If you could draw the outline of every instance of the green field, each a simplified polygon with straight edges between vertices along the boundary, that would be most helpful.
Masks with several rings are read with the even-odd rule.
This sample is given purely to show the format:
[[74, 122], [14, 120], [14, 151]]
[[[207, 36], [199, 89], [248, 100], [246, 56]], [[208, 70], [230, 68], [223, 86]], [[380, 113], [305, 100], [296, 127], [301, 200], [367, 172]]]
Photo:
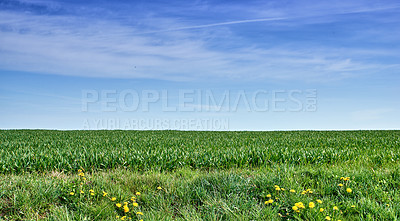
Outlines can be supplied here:
[[[130, 220], [299, 220], [399, 220], [400, 214], [400, 131], [306, 131], [274, 132], [203, 132], [181, 131], [57, 131], [35, 130], [2, 130], [0, 136], [0, 219], [13, 220]], [[124, 212], [124, 206], [130, 210]]]

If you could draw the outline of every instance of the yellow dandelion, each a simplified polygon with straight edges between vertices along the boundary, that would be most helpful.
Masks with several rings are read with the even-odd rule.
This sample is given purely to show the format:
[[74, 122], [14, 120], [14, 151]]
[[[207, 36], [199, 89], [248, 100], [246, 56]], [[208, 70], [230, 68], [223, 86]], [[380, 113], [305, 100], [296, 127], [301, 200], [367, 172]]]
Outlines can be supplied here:
[[268, 199], [266, 202], [265, 200], [265, 205], [268, 205], [269, 203]]
[[95, 191], [92, 189], [90, 189], [89, 192], [93, 193]]
[[314, 202], [310, 202], [309, 204], [309, 208], [314, 208], [315, 206]]
[[119, 219], [121, 217], [117, 215], [116, 218]]
[[138, 203], [134, 202], [132, 205], [135, 207], [138, 207]]
[[138, 221], [143, 221], [143, 219], [142, 219]]
[[70, 195], [74, 195], [75, 193], [74, 192], [70, 192]]
[[142, 212], [138, 212], [135, 214], [139, 215], [143, 215], [143, 213]]
[[302, 191], [301, 193], [302, 195], [306, 194], [306, 191]]
[[84, 191], [81, 190], [80, 193], [83, 194], [84, 194]]
[[116, 205], [119, 209], [122, 205], [120, 203], [117, 203]]
[[80, 169], [78, 169], [79, 174], [81, 172], [83, 171]]
[[92, 192], [92, 193], [89, 194], [92, 196], [96, 195]]
[[111, 200], [112, 201], [116, 201], [116, 197], [112, 197]]
[[296, 206], [299, 208], [305, 208], [304, 204], [301, 202], [297, 202], [299, 203], [295, 203], [295, 207]]
[[103, 196], [107, 196], [105, 195], [109, 194], [104, 191], [103, 192]]
[[137, 194], [138, 196], [142, 194], [140, 192], [136, 192], [136, 196]]
[[355, 208], [356, 206], [355, 205], [351, 205], [351, 208]]
[[318, 199], [315, 201], [321, 204], [322, 202], [322, 201]]
[[344, 180], [344, 177], [340, 177], [340, 180]]
[[297, 192], [293, 189], [291, 189], [290, 192], [294, 193]]
[[342, 184], [338, 184], [339, 187], [342, 187], [344, 185]]
[[296, 211], [299, 209], [297, 206], [293, 206], [292, 208], [295, 212]]
[[122, 216], [124, 217], [121, 217], [121, 220], [125, 220], [126, 216]]
[[271, 194], [268, 194], [267, 197], [270, 198], [271, 196]]
[[283, 191], [285, 191], [285, 189], [283, 188], [280, 189]]
[[125, 213], [129, 212], [129, 208], [126, 204], [123, 208]]
[[131, 198], [131, 201], [135, 201], [136, 199], [135, 195], [134, 197], [133, 195]]
[[270, 199], [268, 201], [270, 204], [274, 202], [272, 201], [274, 200]]
[[328, 216], [326, 216], [325, 218], [326, 220], [330, 220], [332, 219]]
[[351, 194], [352, 190], [351, 188], [347, 188], [346, 190], [349, 194], [350, 192]]
[[325, 210], [322, 208], [321, 207], [319, 211], [322, 212]]
[[157, 189], [160, 190], [163, 188], [160, 186], [158, 186]]
[[334, 205], [333, 210], [339, 210], [337, 206], [335, 206]]
[[347, 177], [342, 180], [346, 181], [350, 180], [350, 177]]

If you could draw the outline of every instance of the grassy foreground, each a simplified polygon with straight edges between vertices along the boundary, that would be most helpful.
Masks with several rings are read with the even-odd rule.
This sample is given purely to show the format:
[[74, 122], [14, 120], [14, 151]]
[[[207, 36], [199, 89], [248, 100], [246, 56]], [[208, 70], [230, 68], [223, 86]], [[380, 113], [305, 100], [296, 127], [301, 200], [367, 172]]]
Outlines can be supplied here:
[[311, 131], [291, 132], [189, 132], [167, 131], [36, 131], [17, 130], [13, 131], [0, 131], [0, 219], [9, 220], [174, 220], [398, 220], [400, 216], [400, 131], [347, 131], [315, 132]]

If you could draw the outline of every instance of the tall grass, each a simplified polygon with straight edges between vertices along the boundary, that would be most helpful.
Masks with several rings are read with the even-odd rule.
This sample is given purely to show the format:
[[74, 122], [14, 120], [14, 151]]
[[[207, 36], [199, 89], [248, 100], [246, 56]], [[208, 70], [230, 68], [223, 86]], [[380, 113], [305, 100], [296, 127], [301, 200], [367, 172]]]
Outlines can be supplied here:
[[58, 131], [36, 130], [1, 130], [0, 135], [0, 173], [10, 173], [17, 174], [25, 172], [42, 171], [75, 171], [82, 167], [89, 170], [98, 170], [114, 168], [128, 168], [138, 171], [152, 170], [157, 171], [172, 171], [179, 168], [186, 167], [194, 169], [211, 169], [252, 168], [276, 164], [295, 165], [319, 165], [346, 164], [380, 166], [387, 164], [398, 164], [400, 159], [400, 131], [323, 131], [271, 132], [214, 132], [172, 131]]

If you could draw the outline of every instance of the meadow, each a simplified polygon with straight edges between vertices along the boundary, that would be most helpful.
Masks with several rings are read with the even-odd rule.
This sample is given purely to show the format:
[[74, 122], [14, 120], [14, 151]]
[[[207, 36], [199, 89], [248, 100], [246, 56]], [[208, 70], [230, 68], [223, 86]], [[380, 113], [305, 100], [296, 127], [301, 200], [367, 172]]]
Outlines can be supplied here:
[[62, 131], [40, 130], [1, 130], [0, 135], [0, 216], [2, 220], [399, 220], [400, 214], [400, 131], [288, 131], [266, 132], [164, 131]]

